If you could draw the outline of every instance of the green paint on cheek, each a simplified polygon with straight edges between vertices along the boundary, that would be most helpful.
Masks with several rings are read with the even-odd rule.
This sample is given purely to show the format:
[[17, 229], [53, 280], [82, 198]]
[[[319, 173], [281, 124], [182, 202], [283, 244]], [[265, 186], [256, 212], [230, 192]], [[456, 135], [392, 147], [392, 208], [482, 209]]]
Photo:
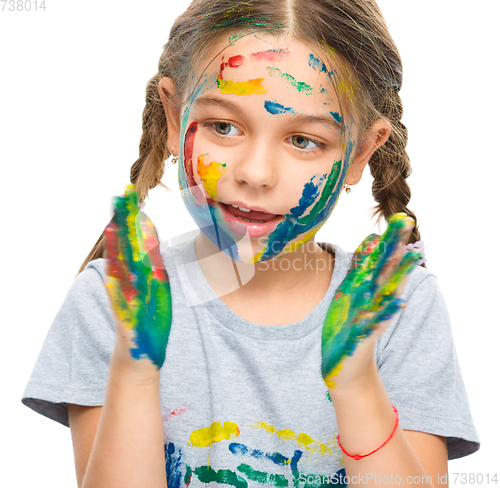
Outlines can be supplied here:
[[305, 82], [301, 82], [297, 81], [294, 77], [286, 73], [283, 73], [279, 68], [273, 68], [269, 67], [268, 70], [271, 76], [278, 76], [280, 77], [293, 87], [297, 89], [300, 93], [304, 93], [308, 95], [313, 93], [313, 88]]
[[341, 168], [341, 161], [339, 160], [334, 163], [331, 171], [328, 177], [319, 199], [318, 199], [308, 215], [306, 215], [301, 218], [301, 222], [307, 223], [314, 220], [319, 212], [325, 208], [327, 202], [335, 188], [336, 185], [339, 179]]

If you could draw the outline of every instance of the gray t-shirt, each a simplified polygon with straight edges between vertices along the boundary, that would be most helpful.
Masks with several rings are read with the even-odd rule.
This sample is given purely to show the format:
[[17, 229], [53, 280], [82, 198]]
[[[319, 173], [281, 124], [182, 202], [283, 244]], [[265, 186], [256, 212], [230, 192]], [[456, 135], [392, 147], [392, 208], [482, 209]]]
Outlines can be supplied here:
[[[349, 268], [351, 256], [339, 248], [322, 243], [325, 249], [336, 253], [335, 266], [328, 292], [305, 320], [289, 325], [265, 326], [250, 322], [238, 316], [217, 297], [206, 280], [196, 258], [193, 240], [168, 249], [164, 254], [173, 300], [173, 320], [165, 362], [161, 371], [160, 395], [162, 410], [168, 487], [177, 488], [189, 484], [195, 487], [213, 481], [243, 488], [263, 483], [281, 487], [301, 485], [311, 475], [319, 475], [313, 486], [342, 485], [343, 464], [342, 455], [336, 442], [337, 428], [335, 412], [321, 374], [321, 330], [328, 306]], [[448, 314], [435, 277], [426, 269], [418, 267], [412, 272], [404, 294], [407, 306], [378, 341], [376, 355], [379, 372], [392, 403], [398, 408], [403, 429], [420, 431], [447, 437], [449, 460], [476, 452], [479, 445], [454, 348]], [[103, 405], [114, 338], [114, 324], [104, 283], [104, 259], [90, 262], [75, 280], [50, 329], [22, 399], [23, 403], [38, 412], [68, 426], [67, 403], [91, 406]]]

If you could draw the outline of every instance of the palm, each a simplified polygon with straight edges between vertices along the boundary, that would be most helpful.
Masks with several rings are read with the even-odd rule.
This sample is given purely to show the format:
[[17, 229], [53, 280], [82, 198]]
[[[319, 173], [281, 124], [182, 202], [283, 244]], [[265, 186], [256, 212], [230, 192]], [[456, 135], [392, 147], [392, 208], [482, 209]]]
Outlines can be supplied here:
[[[134, 188], [131, 184], [127, 188], [124, 197], [116, 197], [114, 202], [115, 210], [114, 217], [105, 230], [105, 245], [107, 253], [106, 266], [106, 285], [112, 306], [119, 323], [134, 332], [133, 340], [134, 346], [129, 349], [133, 359], [148, 358], [159, 370], [163, 364], [172, 320], [171, 294], [168, 278], [159, 250], [159, 244], [154, 226], [145, 214], [139, 213], [137, 195]], [[135, 224], [139, 221], [139, 230]]]
[[419, 251], [415, 249], [404, 254], [403, 238], [413, 226], [413, 221], [404, 214], [396, 214], [389, 219], [389, 225], [383, 236], [371, 235], [365, 239], [355, 252], [350, 269], [331, 303], [324, 322], [322, 334], [322, 374], [328, 386], [334, 387], [333, 377], [337, 376], [345, 358], [352, 355], [361, 340], [367, 337], [404, 307], [404, 302], [400, 296], [403, 281], [420, 257]]

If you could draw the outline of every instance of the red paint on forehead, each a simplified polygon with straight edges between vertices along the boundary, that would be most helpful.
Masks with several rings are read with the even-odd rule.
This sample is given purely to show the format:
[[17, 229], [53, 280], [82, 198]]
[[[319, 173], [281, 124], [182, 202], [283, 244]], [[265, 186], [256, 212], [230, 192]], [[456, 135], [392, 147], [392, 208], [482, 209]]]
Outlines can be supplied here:
[[244, 56], [238, 55], [236, 56], [230, 57], [227, 62], [224, 62], [224, 57], [222, 58], [222, 62], [220, 68], [219, 79], [223, 81], [223, 73], [224, 69], [228, 67], [233, 68], [237, 68], [241, 66], [243, 64], [244, 60]]
[[284, 50], [278, 49], [280, 50], [270, 50], [262, 52], [254, 53], [250, 56], [254, 59], [259, 60], [274, 61], [281, 60], [290, 54], [288, 50]]
[[229, 57], [228, 63], [229, 67], [234, 68], [240, 67], [243, 63], [244, 60], [244, 56], [238, 55], [230, 58]]
[[224, 55], [222, 58], [222, 62], [220, 66], [220, 70], [219, 77], [220, 80], [223, 80], [223, 72], [227, 64], [224, 61]]

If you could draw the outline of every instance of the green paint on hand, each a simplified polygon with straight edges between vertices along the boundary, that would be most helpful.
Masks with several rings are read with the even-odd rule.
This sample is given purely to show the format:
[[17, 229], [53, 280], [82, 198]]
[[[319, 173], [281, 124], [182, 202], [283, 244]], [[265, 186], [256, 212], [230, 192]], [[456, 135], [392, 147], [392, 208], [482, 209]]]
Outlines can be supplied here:
[[331, 303], [324, 321], [322, 335], [322, 373], [327, 386], [334, 388], [335, 383], [333, 379], [338, 373], [345, 358], [353, 354], [360, 340], [368, 336], [384, 322], [390, 319], [405, 306], [404, 301], [399, 297], [400, 285], [421, 257], [420, 253], [416, 248], [402, 256], [395, 270], [387, 277], [382, 275], [386, 266], [401, 250], [402, 242], [408, 230], [408, 217], [404, 214], [395, 214], [388, 221], [388, 227], [382, 237], [373, 234], [366, 238], [356, 251], [353, 257], [350, 269]]

